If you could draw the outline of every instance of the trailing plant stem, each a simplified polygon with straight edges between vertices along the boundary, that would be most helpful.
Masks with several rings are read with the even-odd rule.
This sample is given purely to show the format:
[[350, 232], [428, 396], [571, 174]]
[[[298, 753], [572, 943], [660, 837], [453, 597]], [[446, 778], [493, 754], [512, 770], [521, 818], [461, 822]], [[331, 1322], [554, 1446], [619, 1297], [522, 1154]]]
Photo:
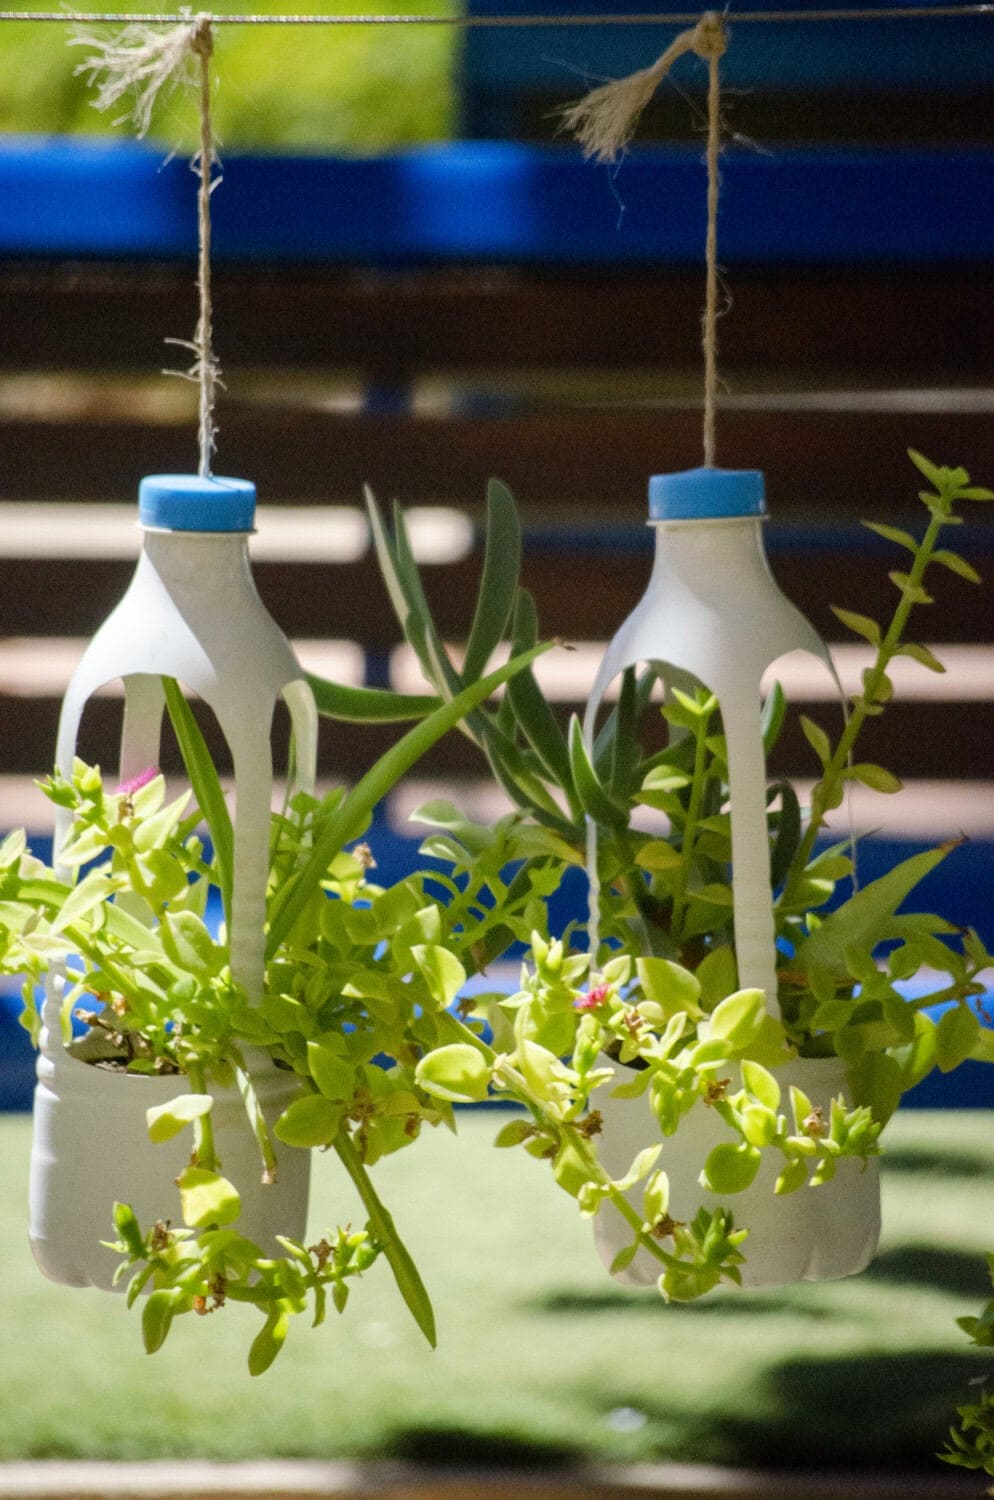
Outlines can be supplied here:
[[679, 1264], [676, 1257], [669, 1255], [645, 1229], [643, 1220], [602, 1166], [596, 1152], [572, 1122], [561, 1120], [550, 1114], [519, 1071], [512, 1067], [505, 1056], [497, 1053], [478, 1036], [449, 1012], [443, 1012], [437, 1019], [445, 1022], [444, 1030], [455, 1040], [472, 1045], [487, 1059], [493, 1070], [494, 1079], [509, 1089], [532, 1113], [539, 1124], [551, 1134], [562, 1141], [568, 1136], [571, 1146], [582, 1160], [591, 1180], [607, 1190], [611, 1201], [632, 1229], [641, 1246], [647, 1250], [667, 1268]]
[[851, 713], [836, 747], [813, 791], [809, 822], [794, 858], [790, 875], [781, 896], [781, 906], [789, 907], [810, 860], [816, 840], [824, 825], [827, 812], [839, 803], [833, 801], [845, 776], [851, 754], [872, 706], [876, 701], [889, 665], [901, 645], [905, 628], [946, 517], [933, 511], [928, 528], [915, 554], [907, 582], [886, 633], [878, 645], [876, 659], [864, 682], [864, 691], [853, 700]]

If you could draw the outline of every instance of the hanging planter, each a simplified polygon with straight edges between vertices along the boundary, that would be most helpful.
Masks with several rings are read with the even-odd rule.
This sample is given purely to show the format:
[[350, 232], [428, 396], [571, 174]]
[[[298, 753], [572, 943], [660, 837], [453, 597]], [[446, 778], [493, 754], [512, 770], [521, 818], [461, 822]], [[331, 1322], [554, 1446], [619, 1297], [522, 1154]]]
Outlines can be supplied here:
[[[218, 858], [222, 863], [232, 980], [258, 1003], [263, 984], [265, 911], [273, 774], [269, 731], [275, 703], [283, 697], [289, 710], [295, 747], [294, 790], [313, 792], [317, 719], [312, 693], [286, 639], [263, 607], [252, 581], [246, 544], [254, 522], [255, 487], [242, 480], [157, 475], [142, 481], [138, 498], [143, 547], [129, 591], [90, 644], [66, 691], [58, 734], [56, 768], [71, 783], [83, 710], [95, 691], [117, 678], [124, 684], [125, 705], [120, 757], [122, 785], [137, 791], [157, 762], [165, 699], [163, 678], [189, 688], [213, 711], [231, 753], [237, 812]], [[160, 1217], [163, 1173], [180, 1178], [190, 1146], [152, 1144], [146, 1118], [162, 1113], [190, 1079], [143, 1075], [82, 1062], [63, 1041], [63, 1009], [72, 974], [57, 970], [48, 977], [41, 1038], [31, 1185], [31, 1243], [40, 1267], [56, 1281], [109, 1286], [114, 1266], [99, 1242], [106, 1237], [108, 1204], [129, 1203], [141, 1220]], [[240, 1192], [242, 1233], [273, 1252], [276, 1232], [300, 1240], [306, 1231], [309, 1154], [288, 1148], [275, 1183], [262, 1183], [259, 1152], [235, 1083], [215, 1097], [211, 1113], [217, 1158]], [[275, 1071], [270, 1058], [249, 1056], [242, 1087], [255, 1097], [269, 1128], [300, 1091], [293, 1073]], [[153, 918], [137, 872], [122, 903], [141, 921]], [[62, 850], [73, 832], [64, 811], [57, 820], [55, 850]], [[176, 945], [184, 941], [183, 917], [177, 913], [170, 928]], [[199, 918], [192, 913], [186, 940], [195, 944]]]
[[[824, 645], [771, 578], [761, 541], [762, 476], [707, 468], [653, 480], [650, 508], [657, 533], [656, 565], [648, 593], [610, 646], [594, 685], [584, 727], [575, 718], [564, 736], [529, 669], [512, 681], [500, 712], [474, 715], [472, 733], [516, 805], [506, 858], [528, 851], [511, 889], [553, 889], [554, 874], [586, 862], [593, 892], [587, 949], [568, 931], [551, 939], [538, 909], [518, 992], [474, 1002], [494, 1031], [490, 1084], [526, 1102], [531, 1118], [506, 1124], [497, 1141], [549, 1162], [556, 1180], [591, 1218], [601, 1260], [627, 1285], [656, 1285], [667, 1300], [690, 1301], [724, 1283], [764, 1286], [849, 1275], [863, 1269], [875, 1251], [880, 1224], [878, 1160], [881, 1133], [902, 1096], [932, 1069], [991, 1054], [969, 1005], [993, 961], [978, 936], [936, 915], [902, 910], [918, 884], [954, 851], [950, 844], [915, 854], [863, 888], [854, 888], [851, 840], [821, 851], [817, 842], [854, 781], [885, 795], [900, 790], [896, 776], [855, 756], [860, 730], [889, 702], [888, 665], [901, 654], [936, 670], [933, 654], [906, 636], [933, 564], [976, 580], [969, 563], [939, 545], [961, 502], [986, 497], [965, 475], [913, 454], [930, 518], [924, 537], [873, 527], [912, 553], [908, 571], [890, 575], [899, 600], [887, 624], [839, 608], [838, 618], [871, 645], [871, 661], [837, 738], [802, 714], [801, 725], [821, 772], [803, 809], [788, 783], [767, 788], [765, 761], [789, 710], [777, 687], [761, 706], [761, 676], [785, 652], [801, 649], [832, 670]], [[514, 506], [502, 487], [491, 486], [486, 576], [514, 600], [512, 638], [519, 650], [536, 638], [535, 608], [518, 586]], [[501, 831], [478, 828], [447, 803], [432, 803], [419, 816], [439, 829], [425, 850], [469, 873], [495, 859]], [[404, 574], [406, 545], [372, 508], [381, 566], [414, 641], [437, 637], [422, 588]], [[928, 964], [942, 976], [911, 1001], [900, 988]], [[651, 688], [662, 680], [665, 744], [652, 731]], [[420, 654], [426, 679], [441, 690], [448, 680], [430, 648]], [[620, 672], [618, 700], [597, 728], [597, 705]], [[956, 999], [937, 1024], [926, 1012], [938, 999]], [[442, 1087], [461, 1088], [454, 1059]], [[500, 951], [484, 943], [480, 965]]]
[[[645, 596], [611, 642], [598, 671], [583, 721], [587, 753], [593, 752], [597, 713], [608, 685], [624, 671], [646, 663], [667, 691], [713, 695], [727, 785], [735, 966], [739, 987], [763, 993], [770, 1015], [776, 1014], [777, 974], [760, 680], [779, 658], [796, 649], [809, 653], [835, 677], [828, 651], [808, 622], [778, 589], [767, 562], [760, 528], [765, 517], [764, 477], [758, 472], [703, 469], [652, 478], [649, 487], [649, 523], [656, 533], [655, 563]], [[875, 1250], [881, 1224], [876, 1162], [847, 1163], [846, 1185], [860, 1177], [860, 1192], [849, 1195], [837, 1175], [829, 1192], [773, 1197], [777, 1173], [768, 1160], [737, 1199], [736, 1218], [749, 1227], [749, 1251], [742, 1281], [754, 1286], [841, 1276], [863, 1269]], [[664, 1153], [672, 1217], [690, 1219], [700, 1202], [713, 1211], [720, 1199], [713, 1192], [701, 1196], [701, 1167], [728, 1132], [712, 1112], [697, 1109]], [[833, 1099], [852, 1098], [846, 1068], [839, 1060], [800, 1057], [775, 1075], [784, 1100], [792, 1086], [810, 1103], [810, 1130], [827, 1129]], [[613, 1175], [622, 1176], [644, 1143], [645, 1103], [608, 1097], [603, 1104], [603, 1159]], [[670, 955], [692, 942], [700, 923], [702, 894], [684, 881], [677, 884], [667, 942]], [[602, 1258], [609, 1267], [630, 1239], [629, 1227], [609, 1208], [596, 1219], [595, 1238]], [[618, 1274], [628, 1285], [656, 1279], [644, 1256]], [[694, 826], [702, 811], [688, 804], [682, 849], [706, 831]], [[743, 1084], [738, 1066], [721, 1087], [736, 1093]], [[592, 899], [591, 946], [597, 951], [596, 893]], [[596, 822], [591, 820], [590, 865], [596, 867]], [[672, 736], [687, 735], [688, 728], [675, 725]]]

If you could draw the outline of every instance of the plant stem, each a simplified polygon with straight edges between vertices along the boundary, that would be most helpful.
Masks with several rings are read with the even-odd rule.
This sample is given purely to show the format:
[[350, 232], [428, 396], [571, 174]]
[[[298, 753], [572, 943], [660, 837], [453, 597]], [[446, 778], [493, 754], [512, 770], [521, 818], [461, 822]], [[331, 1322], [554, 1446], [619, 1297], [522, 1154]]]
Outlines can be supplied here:
[[701, 717], [695, 727], [695, 752], [690, 795], [681, 848], [681, 859], [676, 871], [676, 878], [672, 907], [671, 926], [674, 939], [679, 939], [686, 898], [687, 882], [703, 795], [705, 778], [707, 720]]
[[343, 1129], [334, 1142], [334, 1148], [357, 1190], [368, 1215], [372, 1234], [382, 1247], [400, 1292], [419, 1327], [432, 1347], [437, 1343], [434, 1316], [429, 1296], [414, 1262], [397, 1231], [390, 1214], [379, 1198], [350, 1136]]
[[867, 717], [869, 707], [875, 703], [889, 664], [900, 648], [905, 627], [946, 517], [933, 512], [928, 528], [915, 554], [910, 573], [886, 633], [878, 646], [876, 660], [864, 680], [864, 691], [853, 700], [852, 711], [837, 745], [813, 791], [809, 822], [795, 856], [780, 899], [780, 906], [788, 909], [796, 897], [797, 886], [803, 878], [817, 838], [833, 803], [833, 798], [845, 776], [850, 756]]
[[542, 1127], [561, 1140], [568, 1135], [572, 1146], [582, 1160], [591, 1180], [607, 1190], [611, 1201], [632, 1229], [641, 1246], [667, 1267], [677, 1264], [676, 1258], [668, 1254], [653, 1237], [644, 1230], [642, 1218], [615, 1185], [587, 1141], [574, 1124], [562, 1121], [549, 1113], [539, 1098], [534, 1094], [521, 1074], [451, 1013], [442, 1011], [436, 1019], [446, 1022], [443, 1028], [453, 1040], [474, 1045], [488, 1061], [503, 1085], [528, 1108]]
[[[215, 1140], [211, 1112], [198, 1116], [194, 1123], [195, 1152], [197, 1165], [209, 1171], [217, 1171], [219, 1164], [217, 1160]], [[203, 1094], [207, 1092], [204, 1070], [201, 1063], [190, 1060], [184, 1064], [184, 1070], [189, 1081], [191, 1092]]]

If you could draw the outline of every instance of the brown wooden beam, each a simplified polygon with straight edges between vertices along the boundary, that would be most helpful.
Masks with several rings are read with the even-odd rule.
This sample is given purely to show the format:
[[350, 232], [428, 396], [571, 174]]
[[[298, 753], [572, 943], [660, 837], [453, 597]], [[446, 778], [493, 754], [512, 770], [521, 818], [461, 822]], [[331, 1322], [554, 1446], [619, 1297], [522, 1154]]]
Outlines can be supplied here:
[[[648, 475], [694, 466], [701, 455], [701, 414], [691, 406], [672, 410], [572, 408], [493, 417], [428, 417], [352, 416], [282, 406], [225, 401], [220, 408], [219, 470], [253, 477], [262, 499], [357, 504], [367, 481], [382, 498], [418, 503], [480, 504], [488, 476], [500, 476], [513, 488], [526, 515], [558, 511], [567, 524], [581, 520], [585, 511], [642, 524]], [[904, 455], [911, 445], [938, 461], [965, 465], [979, 484], [994, 480], [994, 420], [984, 411], [849, 411], [768, 410], [719, 413], [718, 460], [724, 467], [765, 469], [771, 511], [778, 519], [811, 518], [852, 521], [870, 512], [878, 517], [916, 518], [918, 478]], [[192, 429], [111, 421], [57, 423], [0, 419], [0, 498], [132, 499], [142, 473], [189, 470], [196, 457]]]
[[[223, 364], [289, 369], [354, 368], [377, 379], [401, 381], [425, 370], [697, 367], [702, 276], [688, 269], [524, 271], [485, 267], [379, 272], [321, 267], [217, 268], [214, 281], [217, 348]], [[988, 381], [994, 374], [989, 267], [779, 267], [737, 268], [728, 279], [734, 307], [721, 326], [723, 369], [782, 371], [792, 378], [812, 372], [853, 369], [910, 379]], [[165, 362], [164, 337], [186, 337], [197, 315], [192, 266], [68, 263], [0, 264], [0, 369], [137, 369], [151, 375]]]

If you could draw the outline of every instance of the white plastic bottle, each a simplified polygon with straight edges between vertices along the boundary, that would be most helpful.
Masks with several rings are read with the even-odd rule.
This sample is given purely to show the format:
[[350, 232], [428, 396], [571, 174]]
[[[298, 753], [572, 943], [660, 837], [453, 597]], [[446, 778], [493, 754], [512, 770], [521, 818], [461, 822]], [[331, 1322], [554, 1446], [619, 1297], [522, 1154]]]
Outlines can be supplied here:
[[[164, 700], [160, 677], [170, 676], [198, 695], [213, 711], [232, 754], [235, 795], [230, 951], [233, 975], [253, 999], [260, 996], [263, 978], [265, 896], [273, 773], [269, 728], [277, 698], [286, 700], [294, 732], [297, 788], [313, 788], [318, 723], [313, 698], [293, 651], [258, 596], [250, 570], [247, 543], [254, 526], [255, 486], [243, 480], [166, 475], [143, 479], [138, 495], [143, 549], [126, 595], [92, 640], [64, 695], [55, 762], [64, 776], [70, 776], [85, 704], [100, 687], [122, 678], [126, 698], [119, 760], [122, 783], [158, 762]], [[144, 1227], [178, 1208], [171, 1182], [188, 1159], [189, 1140], [150, 1144], [145, 1120], [146, 1108], [166, 1102], [187, 1086], [185, 1078], [118, 1075], [77, 1060], [62, 1045], [59, 1021], [62, 980], [53, 974], [45, 998], [35, 1103], [30, 1188], [30, 1238], [35, 1257], [46, 1275], [65, 1284], [110, 1287], [116, 1257], [99, 1243], [112, 1237], [112, 1202], [130, 1202]], [[214, 1118], [219, 1157], [242, 1196], [241, 1232], [273, 1250], [273, 1233], [304, 1236], [309, 1186], [309, 1152], [280, 1148], [276, 1184], [263, 1186], [258, 1151], [240, 1098], [233, 1089], [216, 1097]], [[255, 1088], [270, 1124], [297, 1092], [296, 1080], [262, 1057], [250, 1059]], [[55, 858], [68, 833], [67, 813], [56, 814]]]
[[[585, 741], [592, 746], [597, 712], [607, 687], [623, 670], [638, 663], [653, 663], [664, 682], [697, 681], [718, 697], [727, 742], [731, 823], [733, 909], [739, 985], [765, 991], [769, 1012], [776, 1014], [776, 955], [767, 827], [765, 758], [761, 729], [761, 677], [778, 658], [799, 648], [819, 659], [835, 676], [827, 649], [808, 621], [780, 591], [770, 571], [763, 544], [764, 480], [761, 472], [702, 468], [650, 479], [649, 522], [656, 534], [655, 563], [646, 593], [609, 645], [596, 677], [584, 719]], [[777, 1173], [774, 1160], [765, 1161], [753, 1187], [726, 1200], [738, 1224], [749, 1228], [743, 1282], [754, 1286], [842, 1276], [862, 1269], [874, 1255], [879, 1229], [879, 1191], [876, 1167], [844, 1162], [834, 1182], [774, 1199], [772, 1189]], [[672, 1216], [687, 1221], [700, 1203], [713, 1208], [720, 1200], [702, 1190], [696, 1179], [710, 1146], [731, 1136], [714, 1114], [699, 1105], [664, 1146], [659, 1164], [670, 1175]], [[647, 1140], [652, 1118], [644, 1100], [616, 1100], [604, 1089], [597, 1101], [605, 1117], [600, 1154], [611, 1175], [622, 1176]], [[786, 1099], [789, 1083], [797, 1083], [827, 1114], [830, 1098], [846, 1090], [846, 1069], [839, 1061], [798, 1059], [777, 1072]], [[621, 1217], [607, 1206], [594, 1220], [597, 1247], [606, 1266], [631, 1237]], [[654, 1282], [659, 1266], [644, 1253], [618, 1278], [630, 1285]]]

